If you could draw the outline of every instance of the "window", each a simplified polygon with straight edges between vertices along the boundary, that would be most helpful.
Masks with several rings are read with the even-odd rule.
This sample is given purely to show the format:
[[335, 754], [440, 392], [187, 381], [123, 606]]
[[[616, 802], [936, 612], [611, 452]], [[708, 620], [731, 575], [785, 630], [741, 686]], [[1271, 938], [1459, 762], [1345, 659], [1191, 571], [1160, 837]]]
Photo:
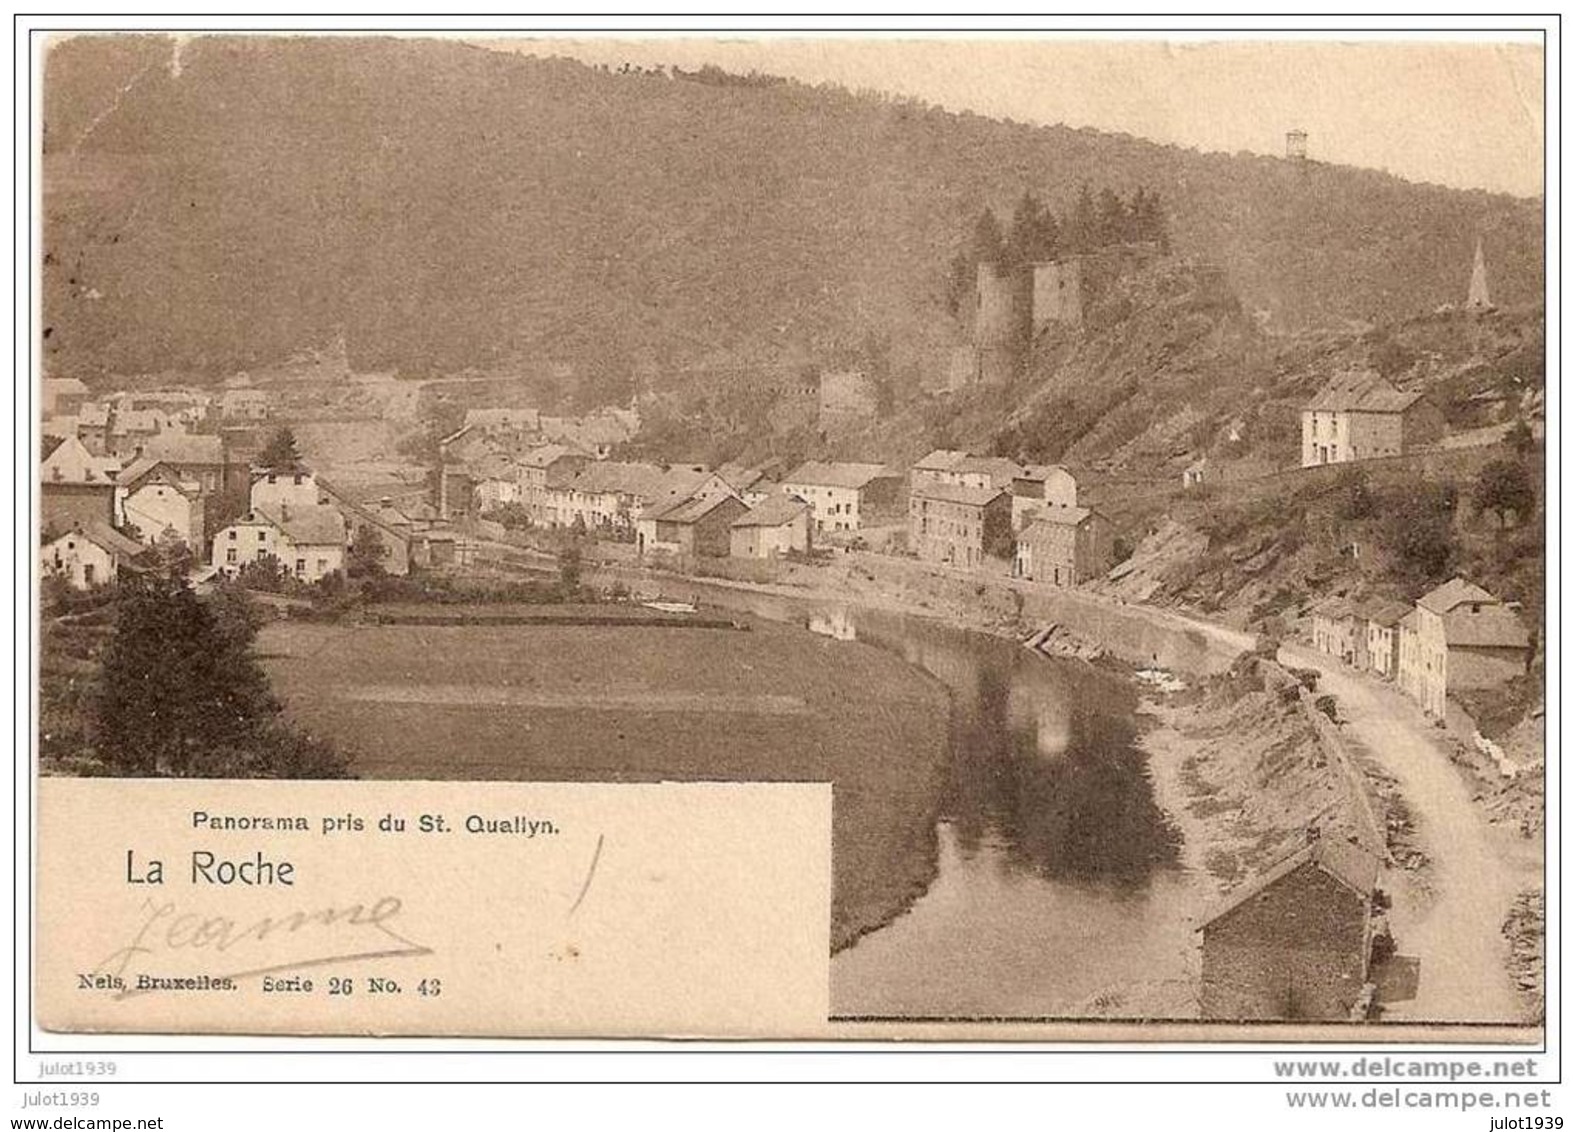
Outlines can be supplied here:
[[95, 581], [95, 566], [90, 563], [83, 565], [83, 579], [85, 585], [92, 586]]
[[293, 483], [298, 486], [303, 483], [304, 477], [302, 474], [298, 473], [293, 476]]
[[226, 553], [226, 562], [229, 564], [235, 564], [238, 560], [238, 550], [234, 547], [229, 547]]
[[297, 558], [295, 561], [294, 573], [298, 576], [304, 575], [306, 568], [306, 560], [303, 558]]
[[257, 530], [257, 541], [260, 543], [266, 541], [266, 531], [262, 530]]
[[238, 532], [233, 528], [228, 531], [228, 539], [232, 541], [236, 540], [238, 536]]

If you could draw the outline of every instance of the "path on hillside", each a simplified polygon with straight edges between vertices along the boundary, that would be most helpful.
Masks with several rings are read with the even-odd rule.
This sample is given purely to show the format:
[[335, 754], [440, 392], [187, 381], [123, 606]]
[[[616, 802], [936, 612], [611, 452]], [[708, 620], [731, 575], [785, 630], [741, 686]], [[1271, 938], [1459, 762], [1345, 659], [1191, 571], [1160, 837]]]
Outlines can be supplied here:
[[1386, 1020], [1517, 1022], [1524, 1016], [1505, 966], [1507, 951], [1501, 928], [1518, 891], [1539, 881], [1534, 845], [1501, 828], [1492, 827], [1472, 801], [1470, 789], [1418, 707], [1395, 688], [1366, 677], [1303, 645], [1285, 644], [1280, 651], [1281, 663], [1320, 671], [1320, 691], [1336, 696], [1347, 734], [1367, 747], [1379, 765], [1394, 776], [1413, 816], [1420, 847], [1430, 859], [1425, 886], [1412, 873], [1393, 871], [1387, 886], [1393, 901], [1390, 917], [1399, 953], [1421, 959], [1417, 998], [1384, 1007]]

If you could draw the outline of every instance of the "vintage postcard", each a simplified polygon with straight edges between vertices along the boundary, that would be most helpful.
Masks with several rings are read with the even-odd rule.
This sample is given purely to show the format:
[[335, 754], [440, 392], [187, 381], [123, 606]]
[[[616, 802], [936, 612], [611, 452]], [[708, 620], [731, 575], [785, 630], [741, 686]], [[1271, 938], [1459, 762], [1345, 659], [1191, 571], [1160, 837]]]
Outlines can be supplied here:
[[1543, 53], [1537, 40], [1374, 41], [924, 37], [586, 37], [99, 33], [54, 36], [42, 49], [36, 137], [34, 1021], [48, 1032], [509, 1037], [1541, 1041], [1544, 1014], [1545, 392]]

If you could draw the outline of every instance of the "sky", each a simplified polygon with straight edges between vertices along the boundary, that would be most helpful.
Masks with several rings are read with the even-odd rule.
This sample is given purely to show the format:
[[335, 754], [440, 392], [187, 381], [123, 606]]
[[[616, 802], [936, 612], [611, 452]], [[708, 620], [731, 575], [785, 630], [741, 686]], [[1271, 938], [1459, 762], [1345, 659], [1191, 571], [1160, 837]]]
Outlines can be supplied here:
[[1543, 192], [1543, 51], [1537, 42], [1338, 42], [1311, 40], [1205, 42], [1103, 41], [1033, 38], [1021, 33], [1005, 38], [577, 39], [486, 41], [486, 46], [538, 55], [563, 55], [594, 64], [677, 65], [690, 70], [709, 62], [735, 72], [759, 71], [798, 79], [913, 96], [945, 107], [1030, 123], [1092, 127], [1210, 151], [1283, 154], [1288, 129], [1306, 130], [1311, 159], [1385, 170], [1409, 180], [1533, 196]]

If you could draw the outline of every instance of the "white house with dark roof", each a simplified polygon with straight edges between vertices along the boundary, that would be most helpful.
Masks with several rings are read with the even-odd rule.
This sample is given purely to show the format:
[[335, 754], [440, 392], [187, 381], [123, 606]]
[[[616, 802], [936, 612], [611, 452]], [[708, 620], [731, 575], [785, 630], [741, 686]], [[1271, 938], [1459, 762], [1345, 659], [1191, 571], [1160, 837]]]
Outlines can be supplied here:
[[816, 533], [859, 531], [869, 518], [890, 512], [894, 517], [901, 477], [885, 465], [865, 463], [807, 461], [784, 478], [782, 485], [784, 491], [811, 504]]
[[1400, 455], [1437, 438], [1442, 429], [1441, 415], [1416, 392], [1401, 392], [1375, 372], [1357, 372], [1338, 375], [1302, 409], [1301, 465], [1306, 467]]
[[253, 509], [216, 533], [212, 541], [212, 563], [228, 576], [235, 576], [246, 565], [268, 557], [276, 559], [287, 574], [305, 582], [316, 582], [329, 573], [343, 569], [347, 538], [345, 518], [334, 506], [293, 507], [285, 506], [276, 511]]
[[143, 545], [122, 535], [106, 523], [90, 521], [72, 529], [43, 545], [41, 549], [41, 566], [44, 575], [62, 577], [74, 588], [85, 590], [115, 582], [122, 569], [135, 562], [147, 550]]
[[1414, 611], [1400, 622], [1400, 684], [1430, 716], [1441, 720], [1446, 714], [1448, 694], [1457, 690], [1496, 688], [1527, 671], [1533, 649], [1530, 636], [1515, 610], [1484, 589], [1458, 576], [1418, 599]]
[[142, 542], [152, 546], [161, 539], [177, 538], [199, 557], [205, 549], [204, 500], [201, 490], [195, 483], [182, 481], [161, 467], [160, 474], [144, 478], [135, 489], [126, 494], [121, 505], [125, 523], [135, 528]]

